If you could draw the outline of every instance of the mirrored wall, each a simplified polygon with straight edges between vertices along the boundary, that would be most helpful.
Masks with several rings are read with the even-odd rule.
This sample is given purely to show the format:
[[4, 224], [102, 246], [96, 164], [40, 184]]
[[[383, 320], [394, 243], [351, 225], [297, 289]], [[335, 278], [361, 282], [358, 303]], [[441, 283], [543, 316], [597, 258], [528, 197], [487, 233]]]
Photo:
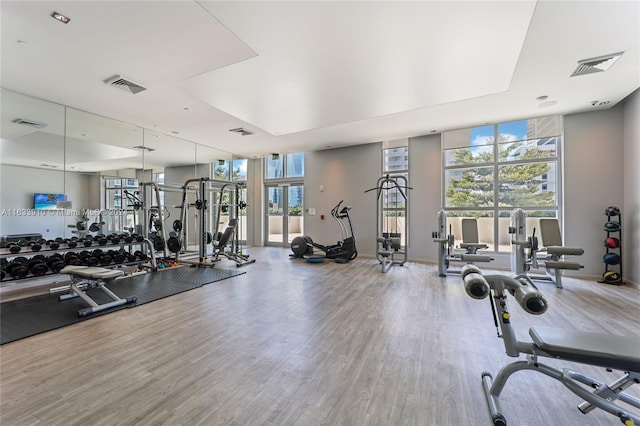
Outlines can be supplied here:
[[169, 225], [181, 216], [182, 188], [186, 180], [204, 177], [215, 178], [220, 164], [234, 164], [232, 154], [154, 131], [45, 101], [4, 89], [0, 89], [1, 108], [0, 147], [0, 235], [40, 235], [46, 240], [78, 236], [82, 228], [97, 224], [104, 235], [140, 230], [143, 224], [136, 207], [139, 202], [151, 206], [156, 204], [155, 196], [145, 201], [144, 184], [158, 183], [162, 188], [163, 218]]

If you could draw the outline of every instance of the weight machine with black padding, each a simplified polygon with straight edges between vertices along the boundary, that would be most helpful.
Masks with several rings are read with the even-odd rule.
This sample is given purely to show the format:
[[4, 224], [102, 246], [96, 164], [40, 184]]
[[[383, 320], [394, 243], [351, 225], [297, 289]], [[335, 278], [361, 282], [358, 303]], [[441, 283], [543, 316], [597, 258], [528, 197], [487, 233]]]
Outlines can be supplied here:
[[[539, 242], [534, 227], [532, 235], [527, 236], [526, 216], [523, 210], [518, 208], [513, 210], [511, 214], [511, 225], [508, 232], [512, 235], [511, 242], [512, 246], [511, 259], [511, 271], [518, 276], [522, 276], [529, 280], [552, 282], [558, 288], [562, 289], [562, 278], [564, 270], [578, 270], [585, 267], [577, 262], [568, 260], [568, 256], [581, 256], [584, 252], [583, 248], [571, 247], [564, 247], [557, 219], [547, 218], [541, 218], [539, 222], [542, 241], [542, 248]], [[536, 269], [543, 266], [547, 275], [534, 275], [529, 272], [532, 268]]]
[[[363, 192], [376, 191], [376, 222], [377, 226], [376, 243], [376, 257], [381, 266], [381, 272], [387, 272], [393, 265], [403, 266], [408, 259], [408, 246], [409, 204], [408, 191], [413, 189], [408, 184], [406, 177], [401, 175], [394, 175], [387, 174], [377, 180], [376, 186]], [[402, 243], [403, 236], [405, 241]]]
[[[560, 382], [583, 401], [577, 408], [586, 415], [594, 409], [601, 409], [614, 416], [626, 426], [640, 425], [640, 399], [626, 392], [627, 387], [640, 383], [640, 336], [625, 336], [541, 327], [529, 328], [530, 342], [519, 341], [512, 324], [513, 318], [509, 311], [507, 299], [510, 294], [526, 312], [535, 315], [543, 314], [549, 308], [546, 299], [525, 276], [485, 275], [474, 265], [466, 265], [461, 272], [467, 294], [474, 299], [490, 298], [495, 324], [508, 356], [516, 358], [523, 354], [527, 359], [509, 363], [503, 367], [495, 377], [486, 371], [481, 374], [483, 387], [493, 424], [497, 426], [507, 426], [507, 421], [501, 409], [499, 398], [510, 376], [520, 370], [529, 370], [541, 373]], [[620, 375], [614, 382], [607, 384], [574, 370], [577, 363], [600, 367], [610, 372], [617, 370]], [[543, 363], [542, 357], [573, 363], [570, 368], [559, 369]]]
[[[189, 208], [194, 208], [199, 212], [197, 237], [198, 243], [198, 261], [188, 259], [180, 258], [177, 251], [171, 250], [175, 255], [175, 260], [196, 266], [212, 266], [222, 256], [234, 261], [239, 267], [255, 262], [242, 252], [239, 238], [241, 213], [248, 206], [241, 198], [241, 191], [244, 186], [242, 182], [230, 182], [203, 177], [186, 180], [182, 188], [182, 216], [172, 224], [173, 229], [183, 237], [179, 240], [174, 237], [169, 238], [168, 245], [185, 245], [187, 224], [187, 212]], [[224, 213], [228, 213], [230, 225], [224, 233], [218, 231]], [[195, 189], [196, 199], [192, 204], [188, 202], [188, 193], [193, 191], [193, 183], [197, 183], [197, 189]], [[221, 239], [226, 232], [227, 237], [224, 241]], [[208, 250], [211, 243], [212, 251]], [[211, 262], [208, 255], [212, 255]]]

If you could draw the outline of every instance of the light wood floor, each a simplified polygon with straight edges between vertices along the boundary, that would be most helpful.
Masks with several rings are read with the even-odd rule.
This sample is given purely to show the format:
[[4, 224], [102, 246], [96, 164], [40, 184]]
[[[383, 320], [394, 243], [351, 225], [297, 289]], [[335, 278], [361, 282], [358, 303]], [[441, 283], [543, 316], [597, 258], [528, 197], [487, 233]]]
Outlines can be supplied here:
[[[142, 306], [110, 314], [0, 347], [0, 423], [4, 426], [27, 425], [475, 425], [491, 425], [479, 376], [484, 369], [494, 373], [505, 363], [514, 360], [505, 355], [501, 340], [496, 337], [489, 302], [469, 299], [458, 276], [439, 278], [435, 266], [411, 263], [382, 274], [376, 260], [359, 258], [350, 264], [313, 264], [288, 259], [287, 249], [255, 248], [249, 250], [258, 262], [245, 268], [246, 274]], [[566, 278], [562, 291], [549, 284], [539, 284], [551, 304], [549, 312], [541, 316], [529, 316], [511, 302], [513, 321], [522, 340], [529, 326], [543, 325], [621, 334], [638, 332], [640, 291], [630, 286], [617, 287]], [[620, 425], [614, 417], [597, 411], [584, 416], [575, 407], [580, 401], [556, 381], [534, 372], [521, 372], [512, 377], [500, 398], [510, 425]], [[581, 371], [609, 382], [614, 376], [601, 369], [580, 366]], [[548, 359], [550, 365], [574, 366]], [[230, 262], [220, 265], [233, 268]]]

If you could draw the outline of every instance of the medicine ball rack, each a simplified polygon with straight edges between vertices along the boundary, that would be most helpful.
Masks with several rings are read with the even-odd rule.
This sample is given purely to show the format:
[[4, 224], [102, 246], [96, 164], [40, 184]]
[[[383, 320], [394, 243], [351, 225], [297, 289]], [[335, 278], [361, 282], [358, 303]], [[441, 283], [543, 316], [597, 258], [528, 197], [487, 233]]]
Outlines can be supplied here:
[[606, 237], [603, 244], [606, 250], [603, 259], [605, 266], [605, 270], [599, 283], [618, 285], [624, 284], [623, 277], [622, 250], [622, 217], [620, 209], [614, 206], [610, 206], [605, 209], [604, 213], [608, 218], [602, 229], [606, 232]]
[[110, 268], [139, 265], [150, 262], [150, 268], [154, 271], [158, 268], [152, 242], [146, 238], [140, 241], [127, 242], [123, 240], [114, 243], [105, 239], [103, 243], [91, 247], [82, 245], [71, 247], [62, 242], [52, 248], [45, 248], [38, 250], [32, 250], [28, 249], [15, 253], [5, 249], [0, 250], [0, 261], [2, 265], [2, 284], [54, 275], [58, 275], [58, 271], [68, 264], [84, 264], [85, 260], [77, 254], [85, 251], [85, 257], [94, 256], [99, 252], [113, 258], [107, 251], [117, 254], [123, 252], [125, 247], [132, 247], [137, 245], [145, 249], [136, 253], [135, 257], [130, 251], [122, 262], [114, 262], [113, 259], [108, 263], [104, 260], [94, 266]]

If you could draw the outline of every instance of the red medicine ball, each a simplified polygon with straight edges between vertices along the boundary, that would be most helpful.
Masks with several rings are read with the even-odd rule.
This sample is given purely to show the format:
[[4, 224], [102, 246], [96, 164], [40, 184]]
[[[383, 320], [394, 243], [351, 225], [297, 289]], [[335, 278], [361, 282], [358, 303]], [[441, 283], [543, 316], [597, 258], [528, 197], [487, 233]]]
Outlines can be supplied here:
[[608, 248], [619, 248], [620, 246], [620, 240], [617, 238], [609, 237], [604, 240], [604, 246]]

